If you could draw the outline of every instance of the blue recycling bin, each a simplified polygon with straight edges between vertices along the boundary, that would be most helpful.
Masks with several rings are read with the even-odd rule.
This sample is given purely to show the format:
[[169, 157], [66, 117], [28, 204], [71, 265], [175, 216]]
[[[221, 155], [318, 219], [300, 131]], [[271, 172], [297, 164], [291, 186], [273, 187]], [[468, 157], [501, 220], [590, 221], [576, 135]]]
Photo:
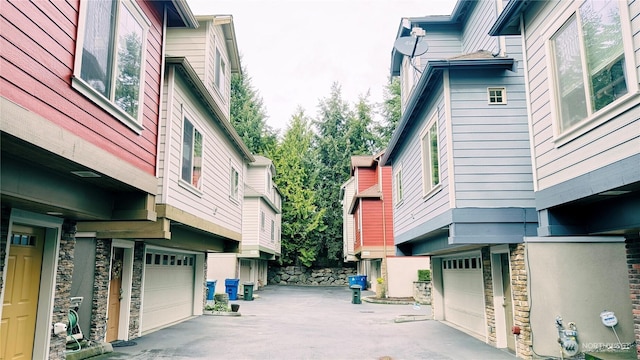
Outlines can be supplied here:
[[361, 290], [365, 290], [367, 287], [367, 276], [365, 275], [354, 275], [348, 277], [349, 282], [349, 286], [351, 287], [355, 285], [359, 285], [361, 289]]
[[208, 280], [207, 283], [207, 295], [206, 299], [209, 300], [214, 300], [215, 291], [217, 280]]
[[229, 300], [237, 300], [237, 296], [239, 283], [239, 279], [227, 279], [226, 278], [225, 283], [226, 292], [228, 295]]

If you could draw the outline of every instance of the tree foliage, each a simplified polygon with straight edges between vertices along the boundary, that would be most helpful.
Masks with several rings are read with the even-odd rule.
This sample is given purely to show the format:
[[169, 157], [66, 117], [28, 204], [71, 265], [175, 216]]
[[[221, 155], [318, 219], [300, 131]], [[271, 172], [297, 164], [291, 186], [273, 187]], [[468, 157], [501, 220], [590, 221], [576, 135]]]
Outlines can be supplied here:
[[279, 171], [275, 181], [283, 196], [282, 215], [282, 251], [281, 264], [295, 264], [310, 267], [316, 259], [318, 248], [316, 238], [316, 233], [321, 232], [323, 227], [320, 221], [325, 212], [324, 208], [319, 210], [316, 205], [316, 195], [313, 190], [316, 179], [316, 174], [310, 164], [309, 156], [311, 152], [313, 135], [310, 129], [310, 121], [301, 109], [293, 116], [281, 142], [272, 155], [274, 164]]
[[247, 71], [243, 69], [242, 74], [233, 74], [231, 78], [231, 101], [230, 108], [231, 122], [245, 144], [252, 153], [266, 156], [274, 150], [277, 144], [277, 132], [266, 124], [267, 116], [262, 99], [254, 89]]
[[401, 117], [401, 90], [399, 78], [395, 77], [390, 79], [385, 88], [383, 102], [381, 105], [381, 111], [382, 121], [377, 126], [375, 130], [382, 148], [386, 148], [391, 138], [391, 137], [399, 122]]

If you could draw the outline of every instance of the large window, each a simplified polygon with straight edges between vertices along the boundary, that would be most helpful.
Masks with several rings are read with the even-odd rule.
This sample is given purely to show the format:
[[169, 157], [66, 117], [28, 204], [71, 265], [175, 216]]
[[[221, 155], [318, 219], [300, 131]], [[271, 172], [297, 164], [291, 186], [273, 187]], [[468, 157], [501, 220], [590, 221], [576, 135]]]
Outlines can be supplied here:
[[150, 24], [134, 1], [123, 0], [94, 0], [82, 2], [84, 15], [79, 32], [74, 73], [73, 86], [129, 126], [138, 131], [142, 130], [141, 120], [144, 78], [144, 58], [147, 32]]
[[427, 195], [430, 191], [440, 184], [439, 165], [439, 148], [438, 135], [437, 116], [434, 115], [425, 130], [421, 135], [422, 168], [423, 174], [423, 195]]
[[187, 118], [184, 119], [183, 134], [183, 141], [182, 162], [181, 179], [200, 190], [202, 181], [202, 165], [203, 143], [203, 139], [201, 134]]
[[558, 126], [560, 133], [590, 117], [594, 113], [606, 107], [622, 96], [628, 93], [628, 81], [626, 74], [622, 31], [618, 1], [612, 0], [586, 0], [551, 38], [556, 82], [556, 93], [559, 119]]

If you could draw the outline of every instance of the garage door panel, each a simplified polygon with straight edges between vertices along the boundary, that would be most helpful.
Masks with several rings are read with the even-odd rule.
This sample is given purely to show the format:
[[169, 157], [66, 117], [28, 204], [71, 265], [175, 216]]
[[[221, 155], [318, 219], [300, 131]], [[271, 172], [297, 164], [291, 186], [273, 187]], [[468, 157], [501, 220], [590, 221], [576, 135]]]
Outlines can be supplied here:
[[[452, 323], [478, 335], [483, 336], [485, 327], [483, 277], [481, 268], [449, 268], [443, 269], [443, 284], [445, 319]], [[478, 260], [473, 262], [479, 264]]]
[[[147, 332], [166, 325], [185, 319], [193, 315], [194, 287], [194, 261], [175, 261], [176, 254], [155, 251], [157, 252], [148, 258], [145, 271], [142, 325], [142, 331]], [[185, 255], [181, 254], [178, 258], [183, 259]], [[160, 261], [154, 260], [158, 258], [162, 259]]]

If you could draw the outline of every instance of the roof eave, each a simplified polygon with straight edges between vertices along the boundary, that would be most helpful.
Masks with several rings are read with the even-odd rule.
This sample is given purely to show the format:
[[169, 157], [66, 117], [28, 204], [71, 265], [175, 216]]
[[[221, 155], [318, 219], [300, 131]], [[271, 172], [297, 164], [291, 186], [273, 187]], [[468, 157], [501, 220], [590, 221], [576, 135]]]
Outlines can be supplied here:
[[246, 161], [252, 162], [256, 160], [253, 155], [244, 143], [233, 126], [229, 122], [224, 120], [225, 116], [222, 112], [198, 75], [185, 57], [174, 57], [170, 56], [165, 58], [166, 65], [174, 65], [180, 67], [190, 82], [194, 85], [192, 88], [205, 103], [208, 109], [215, 115], [214, 118], [221, 127], [224, 130], [228, 137], [242, 155]]
[[520, 29], [519, 24], [521, 15], [528, 4], [528, 0], [510, 0], [505, 7], [489, 31], [488, 34], [492, 36], [509, 35], [520, 35]]
[[170, 0], [180, 20], [184, 25], [184, 27], [191, 28], [197, 28], [199, 25], [186, 0]]

